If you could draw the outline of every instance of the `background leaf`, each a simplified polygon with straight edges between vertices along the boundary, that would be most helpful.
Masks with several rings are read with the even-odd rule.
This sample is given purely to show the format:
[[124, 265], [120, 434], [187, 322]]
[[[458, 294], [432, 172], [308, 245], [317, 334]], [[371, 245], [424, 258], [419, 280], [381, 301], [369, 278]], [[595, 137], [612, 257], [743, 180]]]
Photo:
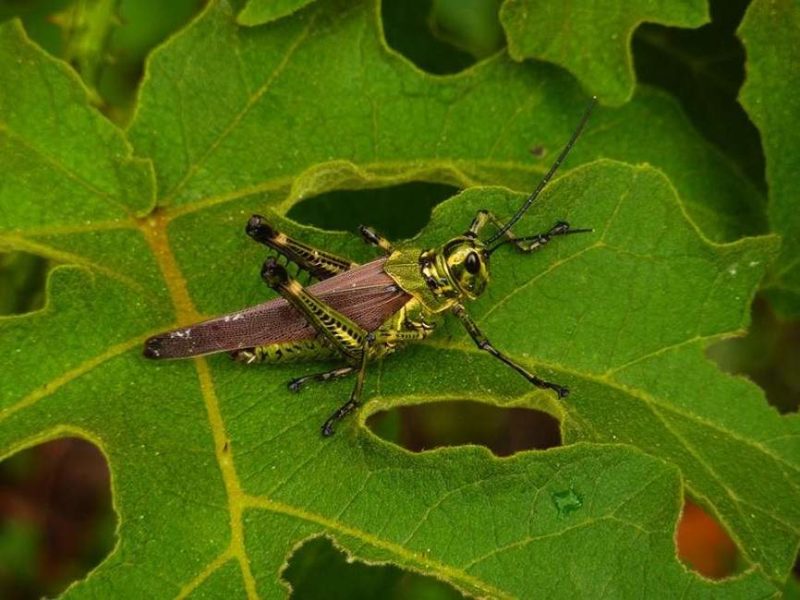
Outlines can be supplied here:
[[616, 0], [612, 2], [596, 2], [592, 0], [581, 0], [570, 2], [549, 2], [545, 0], [507, 0], [502, 5], [500, 18], [506, 31], [510, 55], [516, 60], [534, 58], [561, 65], [575, 75], [589, 93], [597, 95], [604, 104], [619, 105], [631, 99], [635, 86], [630, 47], [633, 30], [644, 21], [655, 22], [684, 27], [697, 27], [708, 21], [707, 3], [700, 0], [679, 3], [660, 0]]
[[[157, 331], [258, 302], [269, 295], [257, 275], [264, 253], [240, 231], [249, 213], [263, 211], [283, 231], [361, 261], [373, 254], [355, 236], [299, 226], [283, 216], [302, 199], [331, 189], [368, 188], [412, 180], [506, 185], [471, 189], [440, 205], [414, 244], [428, 247], [464, 230], [479, 207], [509, 215], [524, 197], [507, 189], [527, 190], [566, 138], [586, 99], [555, 67], [513, 64], [501, 54], [458, 76], [438, 78], [421, 73], [384, 46], [374, 4], [323, 2], [259, 29], [238, 29], [226, 4], [216, 4], [153, 57], [132, 128], [124, 133], [95, 114], [75, 74], [30, 45], [17, 25], [0, 26], [0, 70], [11, 84], [0, 88], [0, 157], [15, 176], [0, 189], [1, 243], [74, 265], [52, 271], [45, 310], [0, 320], [3, 349], [15, 374], [0, 392], [0, 447], [4, 456], [44, 439], [76, 434], [101, 446], [112, 468], [120, 541], [113, 554], [71, 594], [144, 596], [185, 594], [277, 596], [287, 590], [281, 576], [288, 555], [308, 539], [327, 536], [355, 559], [394, 564], [441, 578], [469, 594], [494, 596], [595, 595], [599, 587], [615, 597], [680, 588], [687, 595], [765, 596], [783, 587], [799, 542], [798, 418], [774, 413], [751, 383], [722, 374], [703, 356], [706, 344], [744, 330], [749, 302], [778, 245], [772, 236], [715, 244], [696, 228], [687, 212], [719, 240], [758, 230], [758, 194], [691, 128], [668, 96], [643, 89], [625, 108], [599, 111], [565, 175], [551, 186], [524, 221], [524, 231], [545, 231], [557, 218], [596, 228], [595, 234], [565, 238], [532, 256], [517, 256], [508, 248], [496, 254], [490, 290], [471, 310], [494, 343], [543, 376], [569, 385], [574, 393], [564, 403], [531, 388], [477, 349], [456, 325], [370, 370], [367, 406], [330, 441], [318, 437], [319, 424], [349, 393], [349, 381], [290, 395], [285, 380], [321, 366], [244, 368], [221, 356], [162, 365], [141, 358], [142, 340]], [[496, 405], [536, 407], [559, 418], [566, 447], [499, 460], [478, 448], [445, 449], [414, 456], [374, 437], [363, 426], [368, 415], [397, 406], [465, 399]], [[673, 536], [684, 490], [716, 516], [738, 542], [744, 573], [715, 584], [686, 571], [676, 559]], [[526, 155], [532, 141], [547, 140], [540, 162]], [[633, 166], [598, 156], [655, 164]]]
[[633, 40], [633, 50], [637, 82], [657, 86], [676, 96], [695, 128], [733, 159], [739, 169], [750, 177], [760, 190], [765, 191], [764, 160], [758, 131], [739, 102], [737, 96], [745, 76], [745, 50], [736, 32], [750, 0], [712, 0], [708, 3], [713, 21], [695, 29], [689, 29], [646, 23], [636, 29]]
[[[149, 161], [131, 157], [131, 148], [120, 131], [87, 105], [87, 92], [75, 75], [27, 41], [19, 24], [12, 22], [0, 28], [0, 71], [5, 79], [0, 100], [2, 147], [5, 168], [15, 176], [5, 179], [3, 187], [2, 230], [83, 223], [96, 219], [119, 219], [147, 213], [153, 206], [153, 180]], [[50, 209], [53, 199], [65, 198], [74, 203], [76, 210], [66, 219]], [[26, 203], [12, 202], [12, 198], [27, 198]], [[17, 85], [24, 75], [25, 85]]]
[[748, 59], [747, 81], [741, 92], [741, 101], [761, 132], [767, 164], [767, 179], [770, 194], [769, 217], [773, 229], [784, 236], [781, 255], [769, 280], [765, 286], [775, 307], [785, 315], [797, 318], [800, 314], [800, 213], [797, 209], [796, 191], [800, 164], [800, 135], [795, 125], [800, 117], [800, 103], [796, 91], [800, 85], [800, 75], [794, 66], [800, 62], [800, 8], [795, 1], [764, 1], [758, 0], [750, 6], [739, 31], [746, 48]]
[[313, 0], [248, 0], [243, 8], [238, 15], [237, 19], [240, 24], [253, 26], [267, 23], [274, 20], [288, 15], [296, 11], [313, 2]]

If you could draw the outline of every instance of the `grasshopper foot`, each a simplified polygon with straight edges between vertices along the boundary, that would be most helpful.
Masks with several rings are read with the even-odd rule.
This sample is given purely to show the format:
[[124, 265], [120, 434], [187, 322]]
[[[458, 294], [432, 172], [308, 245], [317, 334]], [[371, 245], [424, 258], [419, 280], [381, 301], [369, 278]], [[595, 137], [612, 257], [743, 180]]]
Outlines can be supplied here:
[[537, 387], [544, 389], [549, 389], [555, 391], [559, 399], [566, 398], [570, 392], [568, 388], [542, 379], [534, 375], [529, 377], [529, 380]]
[[323, 437], [328, 437], [332, 436], [335, 432], [333, 427], [334, 421], [332, 418], [326, 421], [321, 428], [321, 432]]
[[360, 403], [352, 395], [349, 400], [332, 414], [325, 422], [322, 427], [321, 430], [323, 437], [329, 437], [335, 433], [334, 425], [359, 407]]
[[305, 382], [305, 378], [299, 377], [301, 378], [295, 378], [290, 380], [287, 384], [287, 388], [292, 392], [297, 393], [301, 390], [303, 385]]

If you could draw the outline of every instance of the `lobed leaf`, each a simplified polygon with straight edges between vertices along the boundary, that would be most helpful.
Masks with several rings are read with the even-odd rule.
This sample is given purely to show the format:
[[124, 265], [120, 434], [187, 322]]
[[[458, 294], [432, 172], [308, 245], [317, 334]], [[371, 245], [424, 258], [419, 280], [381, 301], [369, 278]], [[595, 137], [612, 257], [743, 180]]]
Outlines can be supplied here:
[[[0, 388], [0, 453], [4, 456], [42, 440], [72, 433], [96, 442], [108, 456], [119, 520], [119, 546], [91, 576], [69, 590], [72, 596], [276, 595], [287, 592], [280, 575], [288, 555], [307, 538], [327, 535], [354, 557], [433, 574], [478, 597], [629, 595], [681, 590], [686, 596], [774, 594], [785, 582], [798, 545], [800, 486], [798, 418], [775, 414], [752, 384], [720, 373], [702, 354], [708, 342], [739, 332], [746, 325], [749, 302], [778, 245], [772, 236], [716, 245], [697, 230], [665, 174], [653, 167], [590, 158], [609, 156], [644, 160], [652, 134], [683, 151], [654, 162], [670, 175], [687, 155], [707, 152], [665, 97], [646, 91], [624, 109], [601, 111], [574, 164], [587, 163], [556, 180], [519, 227], [532, 234], [560, 219], [595, 228], [595, 234], [564, 238], [533, 255], [517, 256], [507, 247], [493, 255], [491, 288], [470, 310], [492, 341], [534, 371], [573, 388], [566, 402], [536, 390], [475, 347], [456, 326], [370, 369], [366, 406], [331, 439], [319, 438], [319, 424], [349, 394], [350, 382], [339, 382], [295, 396], [284, 387], [288, 378], [321, 366], [244, 368], [223, 356], [161, 364], [141, 358], [142, 340], [158, 331], [261, 301], [268, 295], [257, 275], [264, 251], [245, 238], [241, 227], [252, 212], [263, 211], [284, 231], [362, 261], [372, 254], [354, 236], [301, 227], [280, 216], [302, 196], [337, 187], [369, 187], [411, 179], [499, 183], [522, 190], [543, 167], [524, 158], [529, 127], [547, 138], [551, 157], [573, 123], [556, 110], [558, 100], [579, 112], [580, 94], [558, 71], [545, 66], [520, 67], [498, 57], [457, 78], [433, 78], [418, 72], [382, 46], [374, 6], [320, 2], [309, 10], [255, 29], [237, 30], [226, 4], [216, 4], [153, 58], [133, 128], [126, 135], [90, 110], [85, 91], [67, 67], [31, 47], [16, 24], [0, 26], [0, 73], [14, 85], [0, 86], [0, 157], [14, 176], [0, 188], [0, 243], [70, 264], [52, 270], [45, 310], [0, 320], [0, 341], [10, 376]], [[560, 418], [566, 447], [497, 459], [481, 448], [458, 448], [413, 455], [375, 438], [363, 424], [368, 415], [391, 406], [451, 399], [541, 408]], [[675, 558], [673, 535], [684, 488], [717, 516], [739, 543], [746, 572], [715, 584], [686, 571]], [[505, 188], [480, 186], [441, 204], [414, 244], [428, 247], [463, 231], [479, 207], [508, 216], [524, 197]], [[699, 172], [676, 178], [679, 194], [696, 199], [692, 215], [750, 193], [740, 185], [720, 190], [726, 163], [710, 155]], [[620, 117], [651, 114], [653, 127], [635, 129]], [[711, 192], [711, 204], [703, 204], [699, 190]], [[141, 157], [132, 159], [128, 136]]]
[[591, 94], [597, 95], [602, 103], [616, 106], [628, 102], [634, 96], [635, 80], [630, 47], [634, 28], [646, 21], [681, 27], [698, 27], [709, 21], [707, 2], [700, 0], [685, 2], [671, 2], [663, 0], [620, 0], [601, 2], [582, 0], [575, 2], [549, 2], [545, 0], [505, 0], [500, 12], [500, 18], [507, 35], [509, 52], [513, 59], [520, 61], [530, 58], [551, 62], [562, 66], [573, 74]]
[[146, 213], [153, 207], [154, 189], [149, 161], [131, 157], [131, 148], [123, 134], [87, 104], [87, 91], [77, 76], [28, 41], [19, 23], [13, 21], [0, 26], [0, 72], [4, 81], [0, 90], [0, 149], [5, 169], [15, 176], [4, 178], [2, 190], [3, 204], [0, 232], [64, 224], [64, 219], [51, 207], [61, 199], [66, 199], [78, 207], [68, 218], [74, 221], [121, 219]]

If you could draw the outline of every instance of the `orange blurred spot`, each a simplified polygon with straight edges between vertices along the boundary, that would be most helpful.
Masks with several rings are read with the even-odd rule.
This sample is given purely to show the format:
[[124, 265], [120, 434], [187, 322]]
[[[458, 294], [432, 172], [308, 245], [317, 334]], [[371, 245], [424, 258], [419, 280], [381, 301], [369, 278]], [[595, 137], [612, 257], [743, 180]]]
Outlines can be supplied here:
[[684, 505], [683, 511], [677, 527], [676, 540], [678, 556], [682, 562], [705, 577], [719, 579], [730, 576], [736, 571], [737, 547], [733, 541], [719, 523], [701, 508], [692, 502], [687, 500]]

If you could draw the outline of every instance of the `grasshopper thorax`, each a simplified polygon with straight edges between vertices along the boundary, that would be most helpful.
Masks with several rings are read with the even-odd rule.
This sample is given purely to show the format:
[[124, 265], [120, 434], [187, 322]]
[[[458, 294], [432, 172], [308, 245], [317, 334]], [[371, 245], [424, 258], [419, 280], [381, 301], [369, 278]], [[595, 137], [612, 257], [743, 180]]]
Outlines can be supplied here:
[[465, 296], [473, 300], [483, 293], [489, 280], [489, 252], [485, 245], [475, 237], [467, 235], [455, 238], [438, 248], [426, 250], [420, 256], [421, 272], [428, 286], [436, 296], [448, 298], [457, 298]]

